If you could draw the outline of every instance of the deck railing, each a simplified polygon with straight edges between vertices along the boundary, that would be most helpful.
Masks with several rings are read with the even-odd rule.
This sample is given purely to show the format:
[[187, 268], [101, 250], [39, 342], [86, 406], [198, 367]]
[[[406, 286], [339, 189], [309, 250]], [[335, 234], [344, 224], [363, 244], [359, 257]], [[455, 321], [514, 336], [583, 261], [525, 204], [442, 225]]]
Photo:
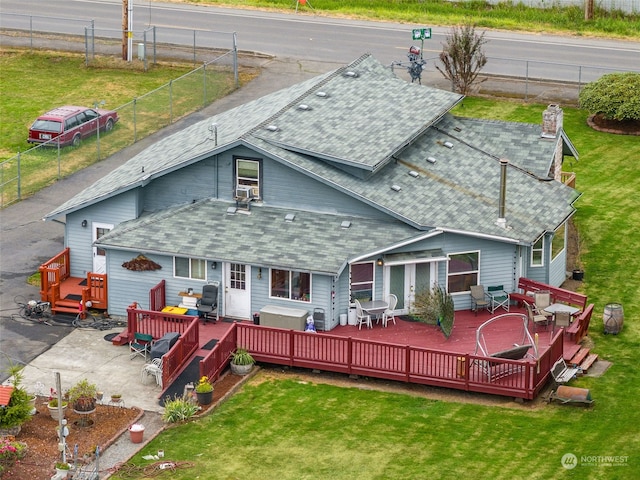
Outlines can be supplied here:
[[405, 345], [399, 345], [352, 338], [266, 327], [236, 322], [225, 336], [200, 363], [200, 374], [216, 379], [228, 363], [231, 352], [237, 347], [245, 347], [257, 361], [295, 367], [307, 368], [443, 387], [529, 399], [534, 399], [546, 383], [552, 366], [563, 354], [562, 330], [556, 333], [550, 345], [537, 360], [521, 361], [441, 351]]
[[150, 289], [149, 298], [149, 306], [150, 310], [161, 311], [166, 305], [166, 283], [164, 279], [155, 286]]
[[70, 249], [67, 247], [61, 252], [44, 263], [40, 265], [39, 269], [40, 275], [40, 289], [41, 301], [51, 301], [49, 297], [51, 286], [55, 284], [59, 284], [70, 276]]
[[178, 332], [180, 336], [169, 352], [163, 355], [163, 385], [166, 389], [177, 377], [182, 368], [196, 351], [199, 347], [199, 325], [197, 317], [171, 314], [148, 310], [141, 310], [130, 307], [127, 311], [127, 334], [129, 339], [133, 339], [136, 332], [149, 334], [156, 340], [168, 333]]

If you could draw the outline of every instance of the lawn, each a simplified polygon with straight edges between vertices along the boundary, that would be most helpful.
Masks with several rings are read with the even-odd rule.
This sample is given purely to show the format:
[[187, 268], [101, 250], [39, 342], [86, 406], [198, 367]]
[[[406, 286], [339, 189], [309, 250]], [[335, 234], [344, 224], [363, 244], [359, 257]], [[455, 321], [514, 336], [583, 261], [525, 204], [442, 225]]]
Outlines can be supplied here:
[[[566, 159], [565, 170], [577, 172], [577, 188], [585, 194], [578, 200], [576, 220], [585, 244], [582, 251], [585, 274], [583, 289], [596, 306], [588, 338], [594, 352], [613, 365], [600, 377], [582, 377], [572, 382], [572, 386], [590, 389], [595, 405], [589, 408], [539, 402], [494, 406], [464, 400], [482, 397], [460, 395], [460, 401], [444, 401], [414, 394], [406, 394], [312, 383], [291, 377], [260, 375], [208, 416], [164, 431], [131, 460], [142, 467], [150, 462], [141, 457], [163, 448], [169, 461], [192, 462], [193, 466], [172, 472], [172, 479], [214, 478], [231, 479], [321, 479], [424, 478], [457, 479], [640, 478], [640, 437], [637, 432], [640, 416], [635, 397], [640, 377], [635, 360], [640, 329], [635, 321], [640, 312], [637, 253], [640, 249], [640, 213], [635, 195], [639, 181], [640, 143], [637, 138], [593, 132], [586, 124], [586, 111], [564, 108], [564, 127], [580, 153], [580, 160]], [[528, 105], [521, 102], [468, 98], [454, 112], [459, 115], [539, 123], [545, 105]], [[613, 302], [623, 303], [626, 322], [620, 335], [604, 335], [602, 317], [604, 305]], [[578, 457], [575, 469], [564, 469], [560, 459], [569, 452]], [[132, 473], [114, 478], [144, 478]]]

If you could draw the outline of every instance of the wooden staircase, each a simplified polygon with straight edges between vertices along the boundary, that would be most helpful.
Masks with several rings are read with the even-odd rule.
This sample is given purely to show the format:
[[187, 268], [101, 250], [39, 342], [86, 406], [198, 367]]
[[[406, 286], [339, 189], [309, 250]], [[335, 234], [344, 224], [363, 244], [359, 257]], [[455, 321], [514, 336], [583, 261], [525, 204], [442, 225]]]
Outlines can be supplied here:
[[573, 365], [577, 366], [581, 368], [583, 373], [586, 373], [591, 366], [597, 361], [598, 355], [594, 353], [590, 353], [590, 349], [587, 347], [581, 347], [575, 354], [568, 363], [569, 365]]

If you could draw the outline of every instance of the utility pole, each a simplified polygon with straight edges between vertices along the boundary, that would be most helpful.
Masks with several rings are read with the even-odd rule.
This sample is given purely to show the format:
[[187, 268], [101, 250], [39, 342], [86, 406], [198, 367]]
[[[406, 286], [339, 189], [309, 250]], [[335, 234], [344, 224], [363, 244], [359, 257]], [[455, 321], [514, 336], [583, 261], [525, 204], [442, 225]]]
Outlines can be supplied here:
[[131, 62], [132, 58], [133, 23], [133, 0], [123, 0], [122, 21], [122, 29], [123, 33], [122, 44], [122, 59]]
[[122, 40], [122, 59], [127, 61], [128, 57], [128, 40], [127, 36], [128, 30], [128, 0], [123, 0], [122, 19], [122, 31], [123, 35]]

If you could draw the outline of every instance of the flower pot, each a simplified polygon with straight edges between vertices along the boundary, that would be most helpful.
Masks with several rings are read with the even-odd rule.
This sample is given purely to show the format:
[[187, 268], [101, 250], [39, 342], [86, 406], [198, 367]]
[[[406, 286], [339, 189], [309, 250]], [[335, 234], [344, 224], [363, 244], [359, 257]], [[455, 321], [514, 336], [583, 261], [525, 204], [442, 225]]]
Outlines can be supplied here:
[[246, 375], [250, 373], [253, 367], [253, 364], [243, 365], [239, 365], [232, 363], [230, 363], [231, 372], [237, 375]]
[[572, 276], [573, 280], [580, 281], [582, 281], [584, 277], [584, 271], [580, 269], [574, 269], [572, 273]]
[[139, 424], [134, 424], [129, 427], [130, 438], [132, 443], [142, 443], [143, 439], [144, 431], [145, 427], [143, 425]]
[[213, 396], [213, 391], [209, 391], [211, 392], [202, 392], [204, 393], [196, 392], [196, 394], [198, 403], [202, 405], [208, 405], [212, 402]]
[[14, 425], [16, 426], [5, 428], [0, 428], [0, 437], [7, 437], [11, 436], [15, 437], [20, 433], [21, 429], [21, 425]]
[[57, 407], [53, 407], [48, 404], [47, 406], [49, 410], [52, 419], [57, 420], [59, 420], [60, 415], [63, 419], [64, 417], [64, 412], [68, 405], [64, 404], [60, 407], [56, 406]]

